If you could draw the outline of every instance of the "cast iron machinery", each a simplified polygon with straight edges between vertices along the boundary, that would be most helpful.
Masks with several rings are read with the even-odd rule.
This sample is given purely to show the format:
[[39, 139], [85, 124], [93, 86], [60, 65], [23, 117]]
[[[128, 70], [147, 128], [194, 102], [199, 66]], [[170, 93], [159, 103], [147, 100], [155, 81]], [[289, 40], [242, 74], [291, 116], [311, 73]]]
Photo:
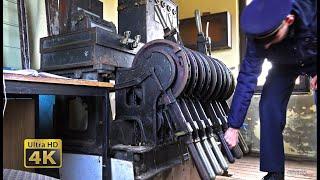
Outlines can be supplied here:
[[217, 142], [221, 142], [222, 148], [230, 163], [234, 163], [234, 157], [241, 158], [243, 154], [239, 146], [230, 150], [224, 139], [223, 134], [227, 127], [225, 111], [220, 102], [229, 98], [234, 90], [234, 80], [230, 71], [222, 62], [199, 52], [191, 50], [169, 40], [154, 40], [142, 47], [135, 57], [131, 68], [118, 70], [116, 74], [116, 118], [111, 127], [111, 142], [114, 151], [133, 152], [138, 147], [143, 147], [145, 151], [137, 154], [139, 161], [134, 161], [137, 180], [151, 177], [150, 169], [154, 169], [158, 166], [170, 167], [166, 162], [144, 161], [142, 156], [149, 153], [154, 154], [157, 150], [167, 146], [179, 145], [175, 152], [184, 152], [177, 157], [173, 157], [172, 161], [186, 160], [185, 152], [189, 152], [202, 179], [214, 179], [216, 175], [221, 175], [227, 170], [228, 165], [221, 152]]
[[[239, 135], [239, 145], [230, 150], [224, 138], [224, 132], [228, 129], [227, 119], [228, 105], [225, 101], [232, 96], [235, 86], [235, 82], [231, 72], [222, 61], [211, 57], [211, 39], [202, 32], [200, 12], [196, 11], [196, 19], [198, 31], [197, 51], [184, 47], [178, 31], [178, 8], [171, 0], [135, 0], [131, 1], [119, 0], [119, 31], [121, 35], [117, 34], [114, 24], [102, 19], [102, 4], [94, 0], [87, 1], [79, 0], [63, 0], [59, 6], [59, 24], [55, 24], [54, 17], [51, 21], [49, 36], [41, 39], [41, 70], [73, 78], [91, 79], [101, 81], [115, 79], [116, 111], [115, 120], [111, 122], [110, 140], [111, 152], [110, 157], [132, 162], [135, 179], [150, 179], [159, 173], [191, 158], [195, 164], [201, 179], [213, 179], [218, 175], [228, 175], [228, 162], [232, 163], [249, 151], [243, 137]], [[66, 108], [65, 113], [56, 113], [57, 135], [65, 140], [64, 149], [70, 152], [100, 155], [102, 138], [101, 134], [102, 130], [96, 117], [96, 113], [91, 110], [89, 104], [93, 103], [96, 107], [101, 103], [98, 99], [93, 100], [70, 97], [60, 97], [56, 99], [55, 111], [60, 112]], [[72, 117], [70, 111], [81, 108], [87, 111], [81, 132], [76, 132], [69, 128]]]
[[[211, 39], [204, 35], [200, 27], [201, 23], [200, 13], [196, 11], [196, 15], [198, 31], [198, 52], [184, 47], [180, 40], [176, 40], [175, 36], [179, 37], [178, 31], [173, 27], [169, 28], [165, 22], [159, 6], [155, 5], [155, 10], [163, 27], [164, 32], [176, 32], [174, 33], [164, 33], [164, 40], [153, 40], [142, 47], [133, 60], [132, 67], [128, 69], [119, 69], [116, 74], [116, 119], [112, 124], [111, 130], [112, 134], [111, 144], [117, 158], [133, 161], [136, 179], [148, 179], [164, 169], [170, 168], [176, 163], [181, 163], [188, 158], [187, 151], [191, 156], [202, 179], [213, 179], [218, 175], [227, 175], [228, 165], [222, 153], [223, 152], [231, 164], [237, 158], [241, 158], [243, 154], [248, 152], [248, 148], [241, 135], [239, 144], [230, 150], [224, 138], [224, 132], [228, 129], [226, 112], [228, 108], [226, 101], [233, 94], [235, 83], [232, 74], [225, 64], [217, 59], [210, 57]], [[167, 154], [159, 153], [160, 149], [166, 149]], [[136, 150], [143, 146], [143, 151]], [[174, 151], [172, 147], [178, 144]]]

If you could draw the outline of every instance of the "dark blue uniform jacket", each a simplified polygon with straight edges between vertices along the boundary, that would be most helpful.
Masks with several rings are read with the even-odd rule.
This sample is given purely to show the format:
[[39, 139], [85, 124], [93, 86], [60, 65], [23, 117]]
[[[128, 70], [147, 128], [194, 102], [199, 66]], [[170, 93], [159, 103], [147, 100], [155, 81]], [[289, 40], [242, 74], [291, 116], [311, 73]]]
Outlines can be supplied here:
[[248, 37], [246, 53], [245, 57], [241, 65], [239, 74], [237, 80], [237, 86], [233, 98], [228, 119], [229, 126], [235, 128], [240, 128], [243, 123], [253, 94], [257, 84], [257, 79], [261, 72], [263, 63], [266, 58], [271, 62], [273, 66], [287, 66], [298, 65], [310, 67], [306, 72], [308, 75], [313, 76], [316, 74], [317, 37], [317, 29], [316, 0], [295, 0], [293, 4], [293, 14], [295, 14], [295, 22], [290, 26], [287, 37], [280, 43], [271, 45], [269, 49], [265, 50], [262, 45], [256, 43]]

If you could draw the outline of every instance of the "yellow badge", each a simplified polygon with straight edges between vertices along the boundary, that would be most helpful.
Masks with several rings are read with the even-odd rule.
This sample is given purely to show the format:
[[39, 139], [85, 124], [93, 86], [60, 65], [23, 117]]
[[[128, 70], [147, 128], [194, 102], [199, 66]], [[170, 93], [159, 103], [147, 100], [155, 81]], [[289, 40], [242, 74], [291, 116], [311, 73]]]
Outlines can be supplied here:
[[25, 139], [24, 142], [24, 167], [27, 168], [61, 168], [62, 164], [62, 143], [61, 139]]

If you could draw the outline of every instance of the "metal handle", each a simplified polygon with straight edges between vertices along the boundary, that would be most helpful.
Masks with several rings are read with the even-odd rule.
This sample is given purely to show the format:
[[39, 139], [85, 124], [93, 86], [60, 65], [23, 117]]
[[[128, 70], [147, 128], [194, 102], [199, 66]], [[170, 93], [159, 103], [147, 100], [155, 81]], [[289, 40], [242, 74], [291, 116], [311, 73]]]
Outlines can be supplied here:
[[209, 37], [209, 23], [210, 25], [209, 21], [207, 21], [206, 26], [206, 32], [205, 36], [208, 37]]
[[243, 153], [238, 144], [236, 146], [231, 149], [231, 151], [234, 157], [238, 159], [241, 159], [243, 157]]
[[207, 49], [207, 53], [209, 53], [207, 55], [211, 56], [211, 37], [209, 37], [209, 21], [207, 21], [206, 28], [206, 36], [205, 34], [206, 38], [207, 47], [206, 45]]
[[202, 141], [203, 149], [204, 149], [211, 164], [214, 170], [217, 175], [222, 175], [223, 173], [223, 171], [219, 164], [219, 161], [218, 163], [217, 159], [212, 151], [211, 147], [208, 141], [208, 139], [204, 139], [206, 140]]
[[202, 28], [201, 18], [200, 11], [199, 10], [195, 10], [195, 16], [197, 31], [198, 29], [198, 34], [199, 34], [203, 33]]
[[235, 160], [226, 142], [224, 138], [223, 133], [222, 131], [221, 131], [217, 133], [218, 136], [222, 146], [222, 148], [224, 152], [227, 157], [227, 158], [230, 163], [234, 163], [235, 161]]
[[167, 29], [168, 27], [165, 21], [165, 19], [162, 13], [158, 4], [156, 4], [155, 7], [155, 11], [158, 17], [163, 28], [163, 29]]
[[247, 144], [244, 139], [241, 133], [239, 131], [239, 145], [244, 154], [245, 154], [249, 153], [249, 146], [248, 148]]
[[215, 139], [213, 138], [215, 137], [211, 137], [210, 136], [209, 141], [211, 144], [212, 149], [222, 169], [226, 171], [228, 168], [228, 164], [223, 155]]
[[199, 174], [202, 179], [210, 180], [215, 178], [215, 174], [211, 166], [209, 161], [206, 156], [204, 151], [201, 146], [200, 142], [196, 143], [194, 147], [192, 143], [191, 142], [191, 136], [192, 128], [187, 125], [188, 123], [185, 118], [177, 101], [175, 101], [168, 104], [169, 116], [171, 116], [175, 121], [176, 128], [179, 133], [182, 134], [179, 136], [184, 137], [182, 136], [188, 137], [184, 142], [187, 144], [192, 157], [196, 164], [197, 169]]
[[198, 153], [194, 145], [195, 144], [190, 143], [189, 145], [188, 143], [188, 149], [194, 162], [198, 173], [201, 179], [206, 180], [210, 179], [210, 176], [205, 167], [205, 165], [202, 161], [199, 154]]
[[221, 144], [222, 148], [221, 148], [227, 157], [227, 158], [230, 163], [234, 163], [235, 161], [235, 160], [224, 138], [224, 135], [221, 126], [221, 122], [220, 122], [214, 109], [212, 104], [210, 103], [208, 104], [206, 104], [205, 108], [208, 115], [213, 121], [214, 125], [214, 131], [217, 135]]
[[[249, 149], [240, 131], [239, 133], [239, 141], [238, 145], [240, 146], [240, 150], [242, 150], [240, 154], [240, 152], [235, 152], [239, 158], [242, 153], [242, 155], [245, 154], [249, 153]], [[220, 109], [223, 116], [223, 118], [225, 122], [226, 125], [227, 121], [227, 118], [226, 111], [229, 109], [227, 104], [224, 100], [223, 102], [216, 102], [217, 105], [219, 109]], [[221, 105], [224, 103], [225, 106]], [[228, 109], [225, 109], [226, 108]]]
[[196, 146], [197, 152], [198, 152], [201, 159], [205, 166], [206, 170], [209, 175], [210, 179], [215, 179], [215, 175], [216, 176], [213, 169], [212, 168], [210, 163], [205, 153], [205, 152], [202, 147], [200, 142], [196, 142], [198, 143], [195, 143], [195, 148]]

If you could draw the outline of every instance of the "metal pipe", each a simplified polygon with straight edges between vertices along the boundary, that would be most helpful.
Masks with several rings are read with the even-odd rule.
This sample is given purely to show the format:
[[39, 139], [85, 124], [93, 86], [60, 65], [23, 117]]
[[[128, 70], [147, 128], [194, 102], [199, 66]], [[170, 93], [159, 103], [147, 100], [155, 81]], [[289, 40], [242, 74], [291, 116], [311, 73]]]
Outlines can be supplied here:
[[217, 159], [212, 151], [211, 147], [208, 141], [208, 139], [204, 139], [202, 142], [203, 148], [204, 149], [211, 164], [214, 170], [217, 175], [222, 175], [223, 173], [223, 171], [219, 164], [219, 161], [218, 163]]
[[215, 139], [213, 138], [215, 137], [211, 137], [210, 136], [209, 141], [211, 144], [212, 149], [214, 153], [217, 158], [222, 169], [226, 171], [228, 168], [228, 164], [223, 155]]
[[199, 34], [203, 33], [202, 28], [201, 18], [200, 11], [199, 10], [195, 10], [195, 19], [198, 32], [198, 34]]
[[154, 8], [157, 15], [163, 28], [163, 29], [167, 29], [168, 27], [166, 23], [162, 13], [159, 7], [160, 6], [156, 4]]
[[206, 169], [209, 175], [210, 179], [215, 179], [215, 175], [216, 176], [212, 167], [211, 166], [211, 165], [205, 153], [205, 152], [202, 147], [200, 142], [196, 142], [198, 143], [195, 143], [195, 146], [203, 163], [204, 163]]

